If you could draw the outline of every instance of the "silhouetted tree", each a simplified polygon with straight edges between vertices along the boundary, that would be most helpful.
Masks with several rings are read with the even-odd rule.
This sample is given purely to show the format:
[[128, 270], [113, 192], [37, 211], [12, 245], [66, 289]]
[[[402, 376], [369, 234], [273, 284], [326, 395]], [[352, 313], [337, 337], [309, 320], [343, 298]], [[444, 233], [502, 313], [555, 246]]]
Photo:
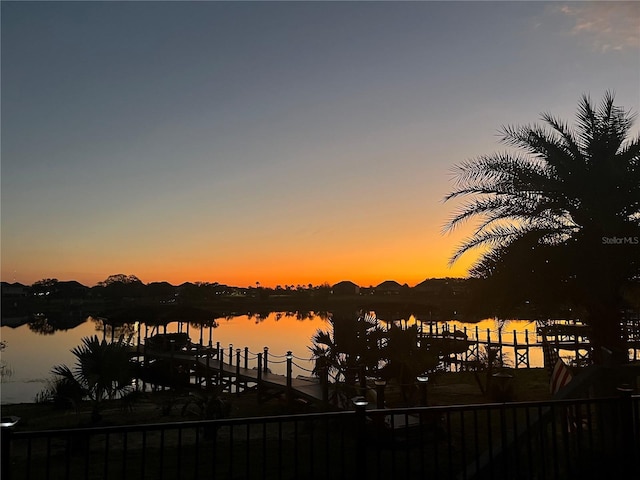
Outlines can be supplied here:
[[439, 353], [436, 348], [427, 348], [418, 341], [418, 330], [417, 325], [403, 326], [391, 322], [384, 335], [385, 339], [379, 356], [387, 362], [378, 374], [388, 380], [395, 379], [401, 387], [401, 392], [406, 402], [414, 389], [417, 376], [429, 371], [434, 371], [439, 363]]
[[95, 422], [100, 419], [100, 408], [105, 400], [115, 398], [128, 392], [133, 378], [133, 367], [126, 345], [120, 341], [109, 343], [105, 341], [99, 341], [97, 336], [83, 338], [81, 345], [74, 347], [71, 351], [76, 358], [76, 363], [73, 370], [65, 365], [57, 365], [51, 370], [59, 379], [64, 379], [65, 391], [69, 390], [71, 385], [75, 386], [73, 390], [77, 392], [82, 392], [82, 397], [88, 397], [93, 403], [92, 418]]
[[364, 368], [365, 372], [370, 372], [377, 368], [380, 357], [380, 350], [381, 330], [376, 320], [363, 315], [343, 314], [335, 314], [328, 319], [331, 328], [327, 330], [318, 330], [311, 339], [313, 344], [310, 348], [315, 359], [322, 358], [322, 363], [326, 362], [330, 373], [337, 382], [343, 382], [349, 385], [355, 385], [359, 373]]
[[542, 114], [545, 126], [532, 125], [502, 128], [502, 141], [517, 151], [484, 156], [460, 164], [455, 168], [456, 188], [445, 199], [466, 199], [445, 228], [448, 232], [472, 217], [480, 220], [478, 229], [461, 244], [451, 259], [452, 264], [467, 251], [479, 247], [485, 249], [470, 271], [472, 276], [491, 280], [492, 291], [500, 291], [518, 301], [537, 295], [540, 299], [554, 292], [583, 308], [585, 320], [592, 326], [592, 343], [597, 360], [601, 358], [601, 346], [626, 354], [626, 347], [620, 326], [625, 290], [640, 277], [640, 164], [640, 137], [629, 138], [634, 116], [614, 104], [614, 96], [608, 91], [599, 107], [594, 106], [588, 96], [583, 96], [579, 104], [576, 124], [573, 128], [551, 114]]

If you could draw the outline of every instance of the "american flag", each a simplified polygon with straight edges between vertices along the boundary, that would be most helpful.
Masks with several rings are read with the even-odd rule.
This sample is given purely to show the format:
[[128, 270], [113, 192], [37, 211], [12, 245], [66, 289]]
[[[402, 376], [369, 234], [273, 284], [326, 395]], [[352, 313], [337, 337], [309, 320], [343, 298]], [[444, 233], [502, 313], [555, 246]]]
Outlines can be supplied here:
[[570, 383], [573, 377], [569, 369], [562, 359], [558, 357], [558, 358], [551, 374], [550, 391], [552, 395], [555, 395], [558, 391], [569, 383]]

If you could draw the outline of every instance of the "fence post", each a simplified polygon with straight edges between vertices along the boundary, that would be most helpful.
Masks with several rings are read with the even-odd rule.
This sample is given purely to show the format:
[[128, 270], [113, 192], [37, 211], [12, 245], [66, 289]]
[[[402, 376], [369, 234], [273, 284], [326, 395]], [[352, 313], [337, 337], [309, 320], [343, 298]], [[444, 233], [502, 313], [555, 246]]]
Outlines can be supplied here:
[[627, 383], [616, 388], [620, 396], [619, 405], [619, 420], [621, 427], [621, 437], [622, 447], [620, 451], [622, 455], [623, 471], [631, 474], [638, 467], [636, 459], [637, 451], [636, 439], [634, 437], [634, 421], [633, 402], [632, 397], [633, 389]]
[[288, 351], [286, 355], [286, 375], [287, 397], [287, 401], [290, 402], [292, 401], [292, 362], [293, 356], [291, 351]]
[[0, 463], [1, 467], [1, 478], [9, 480], [11, 475], [10, 468], [11, 460], [10, 455], [11, 439], [15, 425], [19, 422], [20, 418], [13, 416], [3, 417], [0, 425], [1, 433]]

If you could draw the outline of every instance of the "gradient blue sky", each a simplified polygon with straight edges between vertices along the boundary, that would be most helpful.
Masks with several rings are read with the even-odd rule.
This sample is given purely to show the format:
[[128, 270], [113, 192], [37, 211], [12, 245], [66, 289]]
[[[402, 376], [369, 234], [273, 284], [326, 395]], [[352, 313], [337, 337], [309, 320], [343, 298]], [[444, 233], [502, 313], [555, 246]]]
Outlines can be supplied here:
[[136, 274], [144, 281], [215, 281], [237, 285], [315, 284], [350, 279], [364, 286], [391, 279], [412, 285], [428, 277], [464, 276], [472, 256], [449, 269], [446, 261], [467, 231], [442, 236], [441, 228], [455, 207], [441, 200], [452, 187], [449, 172], [454, 163], [503, 149], [496, 134], [501, 125], [532, 123], [546, 110], [572, 121], [581, 93], [600, 99], [608, 88], [616, 92], [617, 103], [637, 112], [640, 105], [640, 3], [636, 2], [257, 2], [43, 2], [2, 2], [1, 162], [2, 281], [30, 283], [44, 277], [78, 280], [90, 286], [114, 273]]

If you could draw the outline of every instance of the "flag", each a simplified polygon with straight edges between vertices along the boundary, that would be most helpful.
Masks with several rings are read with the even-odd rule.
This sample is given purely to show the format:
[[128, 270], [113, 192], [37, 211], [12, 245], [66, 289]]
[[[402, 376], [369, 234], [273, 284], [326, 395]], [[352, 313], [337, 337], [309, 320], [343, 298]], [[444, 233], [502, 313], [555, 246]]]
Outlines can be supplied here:
[[572, 375], [566, 364], [558, 356], [558, 358], [552, 372], [550, 386], [550, 391], [553, 396], [562, 388], [572, 381]]

